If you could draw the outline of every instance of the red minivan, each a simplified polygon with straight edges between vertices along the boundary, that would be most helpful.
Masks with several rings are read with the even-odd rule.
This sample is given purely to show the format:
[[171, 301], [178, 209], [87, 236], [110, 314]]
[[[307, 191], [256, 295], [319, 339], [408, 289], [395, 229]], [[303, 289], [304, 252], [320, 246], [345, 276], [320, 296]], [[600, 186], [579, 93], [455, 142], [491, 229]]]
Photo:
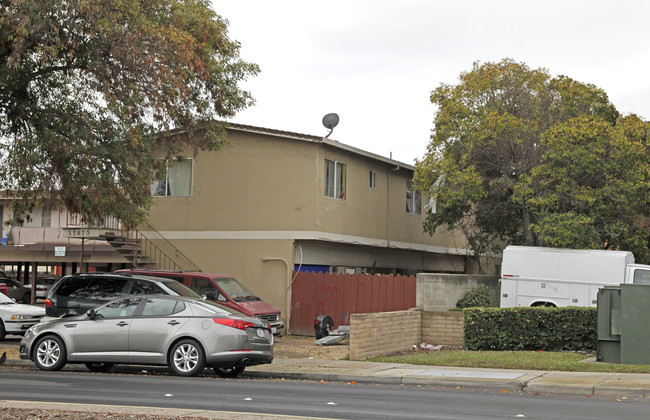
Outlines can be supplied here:
[[271, 328], [273, 334], [278, 335], [284, 331], [284, 324], [281, 320], [280, 311], [271, 305], [265, 302], [239, 281], [232, 277], [195, 271], [174, 271], [136, 268], [132, 269], [117, 270], [116, 273], [129, 273], [162, 277], [177, 280], [194, 291], [198, 294], [218, 303], [238, 311], [248, 316], [255, 317], [267, 322]]

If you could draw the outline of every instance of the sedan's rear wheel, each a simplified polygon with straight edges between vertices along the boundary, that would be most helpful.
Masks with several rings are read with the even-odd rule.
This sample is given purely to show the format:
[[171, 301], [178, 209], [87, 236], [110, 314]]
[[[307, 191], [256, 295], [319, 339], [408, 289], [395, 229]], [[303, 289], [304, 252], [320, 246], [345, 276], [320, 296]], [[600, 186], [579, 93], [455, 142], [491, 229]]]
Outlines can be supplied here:
[[114, 367], [114, 363], [85, 363], [85, 365], [90, 371], [95, 372], [108, 372]]
[[235, 366], [227, 368], [219, 367], [214, 367], [213, 369], [217, 375], [221, 377], [228, 378], [233, 378], [239, 375], [245, 370], [245, 366]]
[[39, 369], [48, 371], [59, 370], [66, 364], [67, 357], [66, 352], [65, 345], [59, 337], [55, 336], [46, 336], [38, 340], [35, 346], [34, 362]]
[[169, 365], [171, 369], [176, 375], [183, 376], [196, 376], [205, 369], [205, 357], [202, 347], [195, 341], [190, 339], [186, 339], [180, 341], [173, 346], [169, 355]]

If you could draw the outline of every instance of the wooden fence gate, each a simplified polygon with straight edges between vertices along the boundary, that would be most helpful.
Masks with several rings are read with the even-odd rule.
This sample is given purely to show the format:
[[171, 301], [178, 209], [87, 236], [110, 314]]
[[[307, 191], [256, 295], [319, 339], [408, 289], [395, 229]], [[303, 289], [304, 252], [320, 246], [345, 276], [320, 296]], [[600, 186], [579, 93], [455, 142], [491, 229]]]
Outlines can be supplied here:
[[292, 334], [301, 335], [314, 335], [313, 320], [320, 315], [328, 315], [333, 319], [335, 328], [341, 325], [350, 325], [350, 314], [357, 313], [370, 313], [396, 311], [414, 308], [416, 304], [416, 276], [386, 275], [368, 275], [293, 272], [291, 312], [289, 328]]

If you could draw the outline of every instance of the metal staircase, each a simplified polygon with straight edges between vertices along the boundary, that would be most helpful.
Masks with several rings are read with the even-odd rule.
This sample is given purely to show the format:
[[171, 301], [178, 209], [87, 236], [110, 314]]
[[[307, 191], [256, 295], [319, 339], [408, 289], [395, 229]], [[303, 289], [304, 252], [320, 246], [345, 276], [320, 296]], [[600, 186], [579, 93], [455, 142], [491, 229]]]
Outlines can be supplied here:
[[146, 230], [135, 230], [131, 231], [117, 230], [106, 231], [102, 236], [111, 246], [135, 267], [152, 268], [177, 271], [184, 270], [200, 271], [200, 268], [195, 264], [175, 246], [161, 234], [149, 223], [145, 221], [144, 226]]

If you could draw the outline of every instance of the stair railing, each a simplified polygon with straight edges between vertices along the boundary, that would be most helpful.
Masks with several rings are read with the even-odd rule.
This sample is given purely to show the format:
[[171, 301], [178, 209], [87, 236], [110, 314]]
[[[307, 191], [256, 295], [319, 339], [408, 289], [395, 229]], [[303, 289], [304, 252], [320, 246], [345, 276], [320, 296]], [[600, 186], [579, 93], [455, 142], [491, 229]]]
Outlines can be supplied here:
[[[137, 266], [138, 262], [141, 258], [148, 258], [154, 263], [157, 268], [161, 269], [177, 271], [183, 270], [190, 271], [200, 271], [200, 268], [188, 257], [168, 240], [155, 228], [148, 222], [145, 221], [144, 224], [147, 228], [147, 232], [151, 233], [148, 237], [142, 230], [135, 230], [135, 239], [140, 245], [140, 255], [136, 252], [133, 263]], [[173, 250], [176, 258], [172, 258], [160, 247], [155, 244], [154, 241], [159, 241], [165, 244], [165, 248]]]

